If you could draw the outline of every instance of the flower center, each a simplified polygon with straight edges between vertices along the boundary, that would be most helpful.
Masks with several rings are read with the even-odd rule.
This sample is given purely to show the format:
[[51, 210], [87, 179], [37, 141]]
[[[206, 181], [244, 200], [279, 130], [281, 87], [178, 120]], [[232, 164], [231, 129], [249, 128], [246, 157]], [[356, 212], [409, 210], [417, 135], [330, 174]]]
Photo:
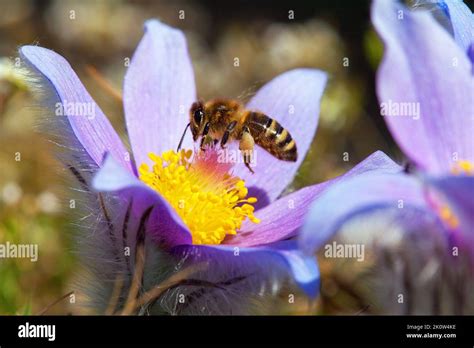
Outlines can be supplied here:
[[227, 235], [235, 235], [246, 218], [257, 224], [261, 221], [253, 215], [254, 209], [253, 203], [258, 200], [254, 197], [247, 197], [248, 191], [243, 180], [229, 173], [232, 165], [218, 162], [216, 149], [208, 148], [205, 152], [201, 152], [192, 158], [193, 150], [169, 151], [165, 152], [160, 156], [150, 152], [149, 157], [154, 163], [151, 170], [147, 164], [142, 164], [139, 169], [139, 177], [147, 185], [161, 194], [176, 211], [191, 231], [193, 244], [220, 244]]
[[451, 172], [455, 175], [474, 175], [474, 165], [472, 162], [465, 160], [458, 160], [454, 165], [451, 170]]

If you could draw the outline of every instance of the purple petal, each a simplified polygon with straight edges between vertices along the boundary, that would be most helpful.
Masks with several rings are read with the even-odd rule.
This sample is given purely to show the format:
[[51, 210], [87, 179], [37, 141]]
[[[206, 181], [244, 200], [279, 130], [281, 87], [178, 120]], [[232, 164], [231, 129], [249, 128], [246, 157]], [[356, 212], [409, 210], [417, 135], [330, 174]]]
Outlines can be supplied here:
[[470, 176], [445, 176], [447, 177], [435, 178], [431, 178], [427, 179], [429, 184], [433, 186], [436, 190], [442, 194], [447, 203], [453, 210], [455, 214], [459, 219], [461, 223], [461, 231], [463, 236], [472, 248], [474, 247], [474, 177]]
[[[448, 172], [456, 159], [474, 161], [474, 149], [473, 142], [474, 124], [470, 110], [473, 110], [471, 63], [466, 55], [443, 28], [425, 11], [410, 12], [407, 8], [397, 2], [378, 0], [373, 2], [372, 13], [372, 20], [386, 47], [385, 55], [377, 74], [377, 91], [383, 114], [388, 114], [385, 118], [392, 133], [401, 148], [413, 161], [424, 169], [436, 172]], [[410, 105], [413, 110], [405, 110], [406, 116], [395, 116], [395, 106], [400, 107]], [[403, 19], [398, 18], [403, 15]]]
[[347, 221], [356, 215], [373, 211], [379, 209], [390, 208], [396, 212], [398, 208], [400, 212], [413, 209], [430, 212], [430, 208], [426, 204], [423, 188], [419, 181], [413, 177], [403, 174], [393, 174], [368, 173], [350, 179], [333, 186], [324, 192], [319, 199], [314, 202], [310, 209], [300, 233], [299, 242], [301, 249], [311, 254], [318, 249]]
[[[187, 49], [186, 39], [181, 31], [170, 27], [156, 20], [148, 20], [145, 25], [145, 33], [134, 54], [124, 79], [124, 106], [127, 128], [137, 167], [143, 163], [151, 164], [147, 154], [153, 152], [158, 154], [177, 147], [182, 133], [188, 121], [188, 110], [196, 98], [194, 75]], [[188, 136], [183, 144], [184, 148], [192, 148], [192, 138]]]
[[50, 109], [55, 107], [55, 112], [62, 112], [53, 117], [62, 117], [67, 116], [68, 123], [79, 143], [97, 166], [100, 166], [106, 153], [110, 153], [123, 167], [131, 170], [128, 153], [126, 149], [105, 115], [91, 97], [67, 61], [61, 56], [50, 50], [35, 46], [24, 46], [19, 49], [21, 57], [31, 69], [45, 79], [46, 86], [41, 87], [52, 91], [53, 95], [47, 96]]
[[[470, 60], [472, 64], [474, 64], [474, 43], [469, 46], [468, 51], [467, 53]], [[473, 75], [474, 73], [474, 67], [473, 65], [472, 71]]]
[[212, 246], [204, 245], [181, 246], [174, 248], [175, 253], [186, 256], [187, 260], [195, 263], [200, 262], [208, 262], [208, 268], [204, 274], [208, 281], [228, 283], [230, 278], [243, 280], [246, 284], [246, 291], [257, 292], [261, 290], [262, 284], [273, 286], [271, 282], [272, 278], [281, 279], [283, 273], [289, 273], [295, 281], [305, 292], [309, 297], [315, 297], [319, 290], [319, 271], [315, 256], [306, 256], [297, 249], [295, 241], [286, 241], [260, 247], [244, 248], [221, 245]]
[[460, 0], [445, 0], [438, 4], [443, 10], [446, 14], [450, 20], [454, 37], [459, 46], [465, 51], [466, 51], [473, 41], [474, 22], [474, 18], [472, 13], [468, 6], [464, 2]]
[[395, 173], [399, 172], [403, 169], [399, 166], [381, 151], [377, 151], [368, 157], [345, 174], [338, 177], [319, 184], [304, 188], [277, 200], [266, 207], [257, 211], [255, 215], [262, 220], [260, 224], [256, 225], [250, 222], [245, 222], [241, 232], [234, 237], [226, 238], [225, 244], [248, 247], [270, 243], [289, 238], [294, 236], [303, 223], [306, 214], [312, 202], [317, 199], [325, 189], [337, 183], [365, 173]]
[[93, 179], [93, 188], [100, 192], [119, 192], [125, 195], [127, 199], [133, 201], [133, 212], [135, 216], [143, 216], [146, 211], [152, 208], [147, 224], [146, 231], [153, 236], [157, 243], [169, 248], [177, 245], [188, 244], [192, 244], [192, 237], [190, 232], [179, 216], [166, 200], [162, 198], [159, 194], [148, 187], [130, 173], [126, 171], [111, 157], [108, 155], [102, 167]]
[[251, 174], [244, 165], [235, 165], [235, 173], [246, 181], [247, 186], [259, 189], [256, 195], [262, 201], [267, 201], [271, 202], [276, 199], [292, 180], [301, 163], [304, 159], [314, 137], [318, 122], [320, 102], [327, 80], [327, 75], [319, 70], [311, 69], [295, 69], [282, 74], [263, 86], [247, 105], [247, 109], [260, 111], [275, 119], [290, 132], [297, 145], [298, 157], [297, 162], [287, 162], [278, 160], [261, 148], [257, 147], [256, 163], [254, 164], [255, 174]]

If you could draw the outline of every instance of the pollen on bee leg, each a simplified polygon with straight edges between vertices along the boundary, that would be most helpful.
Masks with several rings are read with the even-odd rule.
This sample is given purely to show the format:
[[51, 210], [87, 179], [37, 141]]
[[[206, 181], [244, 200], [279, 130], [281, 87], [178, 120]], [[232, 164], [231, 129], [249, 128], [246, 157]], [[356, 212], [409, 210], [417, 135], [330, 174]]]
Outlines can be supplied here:
[[244, 181], [230, 173], [232, 166], [227, 163], [219, 163], [216, 149], [210, 146], [209, 151], [193, 155], [193, 150], [167, 151], [160, 156], [150, 152], [149, 157], [153, 163], [152, 167], [143, 163], [139, 168], [140, 179], [151, 188], [155, 190], [168, 201], [191, 231], [194, 244], [220, 244], [227, 235], [236, 235], [243, 222], [247, 219], [254, 223], [260, 223], [259, 219], [254, 216], [254, 208], [253, 204], [257, 202], [257, 197], [247, 197], [248, 191]]
[[253, 160], [253, 152], [255, 144], [255, 140], [254, 139], [250, 133], [248, 127], [244, 127], [244, 128], [241, 139], [239, 145], [239, 150], [240, 150], [244, 160], [245, 166], [249, 169], [252, 174], [254, 173], [253, 169], [250, 166], [250, 164]]

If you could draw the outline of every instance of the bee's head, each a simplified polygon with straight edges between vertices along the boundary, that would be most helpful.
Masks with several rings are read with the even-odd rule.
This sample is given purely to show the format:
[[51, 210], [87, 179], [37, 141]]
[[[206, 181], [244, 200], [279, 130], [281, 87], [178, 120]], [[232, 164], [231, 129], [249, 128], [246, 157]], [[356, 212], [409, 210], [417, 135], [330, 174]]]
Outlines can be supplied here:
[[206, 122], [205, 119], [205, 114], [204, 105], [202, 101], [197, 101], [192, 104], [190, 111], [190, 125], [193, 137], [193, 139], [195, 142], [202, 133]]

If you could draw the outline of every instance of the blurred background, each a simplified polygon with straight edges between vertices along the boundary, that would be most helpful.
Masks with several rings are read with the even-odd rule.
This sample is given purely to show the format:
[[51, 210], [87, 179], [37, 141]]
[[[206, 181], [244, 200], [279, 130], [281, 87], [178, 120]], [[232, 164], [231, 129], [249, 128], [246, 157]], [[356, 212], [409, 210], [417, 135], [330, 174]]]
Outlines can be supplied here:
[[[68, 60], [96, 101], [125, 139], [122, 105], [98, 78], [99, 74], [117, 91], [121, 92], [126, 65], [141, 37], [143, 20], [154, 17], [185, 31], [196, 75], [199, 96], [205, 99], [220, 96], [247, 99], [263, 84], [282, 72], [297, 67], [313, 67], [329, 72], [330, 81], [323, 98], [319, 126], [313, 145], [292, 186], [292, 190], [329, 179], [344, 172], [376, 150], [381, 150], [398, 161], [403, 160], [379, 115], [374, 88], [375, 69], [382, 55], [382, 46], [370, 24], [368, 1], [250, 1], [242, 0], [229, 2], [216, 0], [188, 1], [51, 0], [47, 1], [0, 0], [0, 243], [39, 244], [40, 256], [36, 263], [21, 259], [0, 259], [0, 314], [38, 313], [47, 308], [49, 314], [87, 313], [65, 300], [48, 307], [70, 291], [80, 269], [72, 249], [73, 218], [69, 215], [65, 195], [69, 183], [54, 159], [54, 149], [43, 136], [36, 131], [32, 96], [21, 77], [14, 70], [17, 48], [24, 44], [38, 44], [56, 51]], [[282, 308], [281, 313], [355, 313], [368, 310], [351, 288], [340, 286], [353, 282], [348, 278], [338, 285], [329, 281], [330, 289], [314, 305], [302, 302], [297, 306]], [[323, 276], [331, 274], [331, 264], [322, 262]], [[240, 59], [240, 68], [234, 67], [234, 56]], [[184, 11], [185, 19], [180, 19], [180, 11]]]

